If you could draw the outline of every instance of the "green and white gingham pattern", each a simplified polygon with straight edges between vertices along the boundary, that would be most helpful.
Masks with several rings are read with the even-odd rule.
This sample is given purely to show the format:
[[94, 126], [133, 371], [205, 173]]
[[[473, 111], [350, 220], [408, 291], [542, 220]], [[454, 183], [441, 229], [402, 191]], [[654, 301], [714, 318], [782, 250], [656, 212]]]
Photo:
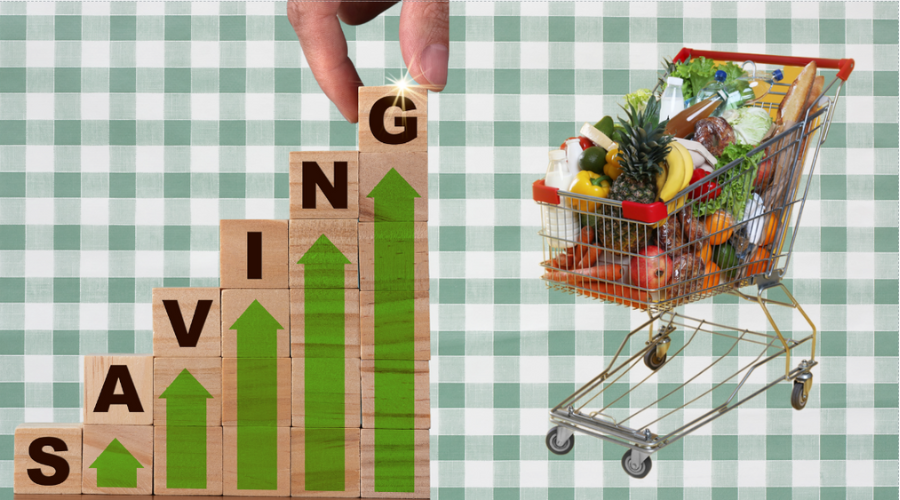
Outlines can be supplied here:
[[[898, 498], [898, 3], [850, 3], [624, 3], [451, 3], [451, 68], [448, 89], [429, 98], [432, 296], [432, 497], [441, 499], [640, 498]], [[80, 419], [79, 353], [151, 352], [150, 291], [153, 286], [217, 285], [217, 227], [219, 218], [287, 218], [287, 153], [293, 150], [356, 149], [356, 127], [345, 123], [314, 82], [280, 3], [51, 2], [0, 2], [0, 498], [12, 497], [12, 429], [22, 421], [76, 421]], [[539, 279], [539, 216], [529, 188], [545, 167], [546, 151], [576, 131], [580, 124], [617, 111], [623, 93], [654, 84], [660, 60], [684, 47], [856, 59], [814, 178], [787, 283], [821, 330], [813, 393], [804, 412], [790, 410], [786, 383], [654, 456], [653, 473], [643, 481], [628, 479], [618, 465], [623, 449], [581, 435], [569, 456], [551, 456], [544, 446], [548, 408], [599, 372], [624, 335], [644, 318], [623, 309], [547, 291]], [[397, 39], [399, 6], [365, 26], [345, 28], [351, 52], [367, 85], [380, 85], [399, 75], [403, 66]], [[757, 307], [720, 297], [686, 309], [692, 315], [749, 328], [767, 328]], [[807, 328], [798, 315], [779, 314], [787, 332], [801, 337]], [[685, 380], [681, 371], [671, 369], [656, 387], [658, 393]], [[696, 355], [708, 361], [718, 352], [715, 341], [702, 339]], [[771, 380], [783, 365], [778, 360], [766, 373]]]

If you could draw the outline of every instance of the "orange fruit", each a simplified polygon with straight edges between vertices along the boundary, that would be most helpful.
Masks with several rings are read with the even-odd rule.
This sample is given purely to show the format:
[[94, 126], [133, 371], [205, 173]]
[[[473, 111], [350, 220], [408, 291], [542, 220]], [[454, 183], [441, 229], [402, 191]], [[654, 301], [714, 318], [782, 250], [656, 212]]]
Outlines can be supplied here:
[[755, 251], [747, 268], [746, 276], [750, 277], [751, 276], [764, 273], [767, 269], [769, 264], [768, 258], [770, 257], [770, 252], [764, 248], [760, 247]]
[[763, 240], [759, 244], [759, 246], [766, 246], [772, 243], [775, 239], [778, 227], [778, 220], [771, 213], [766, 219], [764, 230]]
[[703, 261], [708, 267], [712, 262], [712, 247], [707, 241], [703, 246], [700, 252], [700, 256]]
[[706, 262], [706, 274], [703, 281], [703, 288], [704, 290], [713, 288], [719, 284], [720, 276], [720, 269], [718, 265], [713, 262]]
[[705, 219], [705, 226], [709, 235], [709, 243], [712, 245], [719, 245], [726, 242], [732, 235], [735, 222], [731, 215], [724, 211], [719, 210], [714, 213]]

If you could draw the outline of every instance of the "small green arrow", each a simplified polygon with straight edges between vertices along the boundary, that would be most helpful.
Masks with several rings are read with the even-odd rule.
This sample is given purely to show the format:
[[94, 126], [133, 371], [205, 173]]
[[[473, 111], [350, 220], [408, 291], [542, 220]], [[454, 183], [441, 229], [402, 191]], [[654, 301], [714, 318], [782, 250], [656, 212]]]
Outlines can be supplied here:
[[352, 263], [323, 233], [297, 263], [304, 265], [304, 289], [344, 289], [344, 283], [345, 265]]
[[231, 327], [237, 332], [237, 489], [277, 490], [277, 384], [277, 330], [284, 329], [259, 302], [255, 300]]
[[374, 211], [374, 221], [412, 221], [414, 217], [414, 199], [422, 196], [392, 167], [366, 197], [374, 199], [375, 204]]
[[206, 399], [214, 398], [188, 370], [184, 369], [159, 397], [166, 400], [166, 487], [174, 489], [206, 489], [207, 483]]
[[97, 487], [104, 488], [137, 488], [137, 469], [144, 467], [115, 437], [106, 448], [89, 467], [97, 470]]

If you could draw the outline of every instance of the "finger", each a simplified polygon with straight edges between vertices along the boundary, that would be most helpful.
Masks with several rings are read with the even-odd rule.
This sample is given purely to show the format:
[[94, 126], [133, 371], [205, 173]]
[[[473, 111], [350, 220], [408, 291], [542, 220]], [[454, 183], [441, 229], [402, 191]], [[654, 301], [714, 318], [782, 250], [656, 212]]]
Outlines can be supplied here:
[[392, 6], [399, 0], [378, 0], [380, 1], [362, 2], [342, 2], [338, 10], [338, 17], [346, 24], [355, 26], [367, 23]]
[[404, 2], [402, 7], [399, 30], [399, 36], [402, 54], [411, 76], [421, 85], [435, 91], [443, 90], [447, 80], [449, 55], [449, 2], [445, 0], [435, 0], [433, 1], [424, 1]]
[[340, 4], [336, 2], [322, 2], [288, 1], [287, 6], [288, 17], [297, 35], [308, 63], [320, 87], [347, 120], [352, 123], [358, 122], [358, 87], [362, 86], [362, 81], [348, 55], [347, 43], [340, 26], [337, 14]]

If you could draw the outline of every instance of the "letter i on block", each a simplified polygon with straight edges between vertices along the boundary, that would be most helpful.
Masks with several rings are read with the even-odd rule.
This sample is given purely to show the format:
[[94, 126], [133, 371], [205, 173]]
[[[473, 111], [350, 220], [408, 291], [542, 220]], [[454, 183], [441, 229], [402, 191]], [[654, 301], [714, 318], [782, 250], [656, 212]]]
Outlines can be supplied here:
[[223, 288], [241, 288], [268, 289], [273, 288], [288, 289], [288, 220], [220, 220], [220, 283]]
[[82, 494], [82, 424], [22, 424], [16, 427], [14, 437], [14, 494]]
[[333, 151], [329, 152], [290, 152], [290, 219], [356, 219], [358, 215], [358, 153], [354, 151]]
[[84, 357], [84, 424], [148, 425], [153, 424], [153, 357], [137, 355], [100, 355]]

